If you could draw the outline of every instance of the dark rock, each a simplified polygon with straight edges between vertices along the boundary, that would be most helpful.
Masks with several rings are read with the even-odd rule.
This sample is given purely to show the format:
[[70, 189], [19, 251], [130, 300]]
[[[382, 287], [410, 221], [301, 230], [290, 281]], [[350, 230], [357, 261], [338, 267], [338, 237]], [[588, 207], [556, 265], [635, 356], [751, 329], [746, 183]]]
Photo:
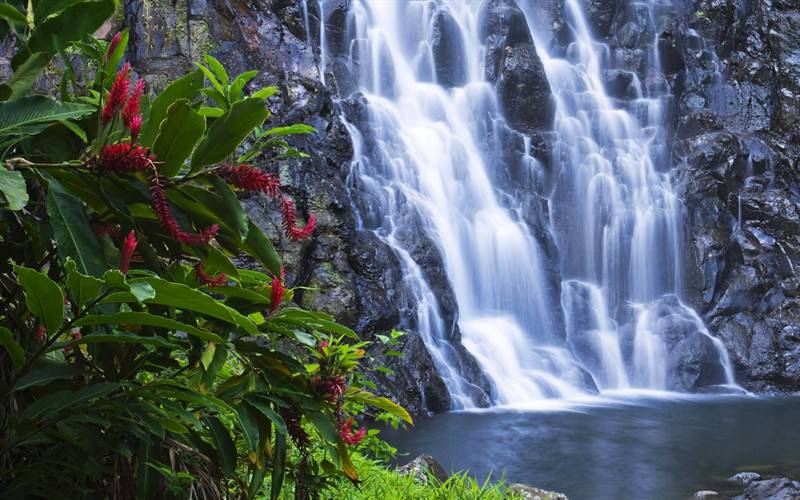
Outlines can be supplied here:
[[445, 482], [449, 476], [441, 464], [429, 455], [420, 455], [409, 463], [396, 469], [401, 474], [413, 476], [415, 482], [424, 485], [429, 485], [433, 479], [434, 484], [440, 484]]
[[621, 99], [629, 99], [638, 97], [642, 92], [638, 85], [638, 77], [634, 72], [616, 69], [611, 70], [605, 70], [603, 74], [605, 81], [606, 90], [609, 95]]
[[436, 14], [434, 18], [431, 37], [433, 57], [436, 71], [437, 82], [448, 87], [462, 86], [466, 83], [467, 73], [464, 43], [460, 28], [455, 20], [447, 9], [441, 9]]
[[619, 2], [618, 0], [581, 0], [584, 6], [585, 12], [594, 33], [597, 37], [602, 39], [609, 36], [611, 27], [615, 17]]
[[785, 478], [779, 478], [777, 479], [751, 481], [742, 495], [734, 497], [734, 500], [800, 500], [800, 482], [795, 481]]

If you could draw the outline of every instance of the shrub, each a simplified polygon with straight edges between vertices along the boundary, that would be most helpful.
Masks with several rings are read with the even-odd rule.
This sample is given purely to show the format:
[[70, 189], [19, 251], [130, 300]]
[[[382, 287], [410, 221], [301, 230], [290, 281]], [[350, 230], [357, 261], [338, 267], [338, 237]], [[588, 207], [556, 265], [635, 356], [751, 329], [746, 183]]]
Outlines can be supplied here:
[[[142, 79], [134, 82], [129, 65], [120, 66], [128, 36], [120, 33], [108, 43], [85, 36], [108, 17], [107, 2], [64, 2], [58, 5], [41, 1], [27, 18], [10, 3], [1, 13], [20, 45], [12, 78], [1, 87], [0, 128], [4, 167], [0, 167], [0, 383], [0, 496], [7, 498], [48, 496], [133, 498], [256, 497], [267, 483], [274, 499], [292, 482], [295, 498], [308, 498], [341, 476], [359, 481], [349, 453], [366, 435], [357, 420], [368, 406], [394, 421], [411, 419], [401, 407], [368, 391], [356, 371], [365, 343], [329, 316], [293, 307], [278, 255], [269, 238], [243, 213], [236, 191], [257, 191], [274, 200], [288, 239], [310, 239], [316, 222], [312, 213], [301, 223], [295, 203], [283, 193], [278, 177], [248, 164], [260, 156], [270, 159], [302, 155], [285, 143], [285, 136], [314, 131], [304, 125], [263, 129], [274, 86], [245, 92], [256, 71], [231, 78], [219, 62], [209, 56], [197, 70], [174, 81], [150, 102]], [[55, 53], [61, 55], [60, 99], [25, 95]], [[73, 19], [76, 9], [107, 9], [80, 20]], [[260, 270], [238, 268], [233, 260], [258, 263]], [[20, 30], [26, 18], [46, 20]], [[50, 35], [46, 44], [36, 37], [43, 29]]]

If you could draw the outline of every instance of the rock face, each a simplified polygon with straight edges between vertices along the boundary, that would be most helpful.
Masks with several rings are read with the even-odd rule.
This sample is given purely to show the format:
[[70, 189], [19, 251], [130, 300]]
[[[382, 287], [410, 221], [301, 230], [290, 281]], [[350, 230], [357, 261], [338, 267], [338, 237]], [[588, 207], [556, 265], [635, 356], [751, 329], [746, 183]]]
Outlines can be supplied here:
[[552, 126], [554, 111], [554, 105], [549, 84], [541, 61], [536, 53], [536, 49], [524, 14], [513, 0], [488, 0], [481, 14], [480, 35], [487, 48], [485, 68], [487, 80], [496, 84], [498, 96], [511, 126], [522, 132], [530, 134], [540, 129], [546, 129]]
[[734, 500], [800, 500], [800, 482], [791, 480], [786, 478], [777, 478], [779, 479], [760, 480], [749, 483], [744, 491], [741, 495], [734, 497]]
[[685, 2], [688, 9], [668, 22], [659, 37], [659, 49], [667, 79], [675, 95], [677, 107], [673, 159], [678, 166], [676, 181], [687, 212], [689, 233], [686, 276], [690, 278], [689, 291], [698, 310], [702, 311], [711, 330], [724, 341], [741, 379], [751, 389], [759, 391], [795, 391], [800, 389], [800, 292], [795, 268], [800, 261], [800, 189], [798, 125], [800, 118], [800, 13], [796, 1], [750, 2], [725, 0]]

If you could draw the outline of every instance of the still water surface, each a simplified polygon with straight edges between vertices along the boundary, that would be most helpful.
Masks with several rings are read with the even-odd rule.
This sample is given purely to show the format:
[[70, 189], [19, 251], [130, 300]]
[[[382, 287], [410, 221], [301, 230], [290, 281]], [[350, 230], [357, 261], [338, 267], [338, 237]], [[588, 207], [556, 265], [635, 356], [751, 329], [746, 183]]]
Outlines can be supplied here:
[[496, 409], [480, 412], [454, 412], [419, 420], [414, 430], [387, 432], [386, 438], [402, 451], [413, 455], [429, 453], [450, 470], [467, 470], [483, 479], [491, 472], [496, 479], [503, 475], [507, 482], [521, 482], [566, 493], [571, 500], [661, 500], [682, 499], [701, 489], [724, 488], [723, 479], [740, 470], [760, 470], [767, 473], [788, 474], [800, 472], [800, 398], [779, 398], [765, 399], [735, 396], [690, 396], [678, 398], [639, 395], [635, 398], [614, 396], [582, 403], [553, 403], [551, 407], [531, 409]]

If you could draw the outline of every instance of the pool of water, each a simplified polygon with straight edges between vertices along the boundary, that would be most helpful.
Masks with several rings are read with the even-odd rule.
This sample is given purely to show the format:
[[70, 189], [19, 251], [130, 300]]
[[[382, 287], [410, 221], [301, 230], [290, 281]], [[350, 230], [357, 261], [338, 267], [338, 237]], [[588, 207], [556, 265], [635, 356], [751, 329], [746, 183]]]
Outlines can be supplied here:
[[800, 472], [800, 398], [758, 398], [742, 396], [689, 396], [680, 398], [650, 395], [624, 396], [619, 395], [572, 403], [551, 403], [546, 407], [493, 409], [479, 412], [454, 412], [419, 420], [415, 428], [407, 431], [388, 431], [386, 439], [412, 457], [423, 452], [432, 455], [451, 471], [468, 470], [479, 477], [503, 478], [508, 482], [521, 482], [565, 493], [572, 500], [664, 500], [688, 498], [693, 491], [724, 486], [723, 479], [740, 470], [759, 470], [768, 474], [787, 474]]

